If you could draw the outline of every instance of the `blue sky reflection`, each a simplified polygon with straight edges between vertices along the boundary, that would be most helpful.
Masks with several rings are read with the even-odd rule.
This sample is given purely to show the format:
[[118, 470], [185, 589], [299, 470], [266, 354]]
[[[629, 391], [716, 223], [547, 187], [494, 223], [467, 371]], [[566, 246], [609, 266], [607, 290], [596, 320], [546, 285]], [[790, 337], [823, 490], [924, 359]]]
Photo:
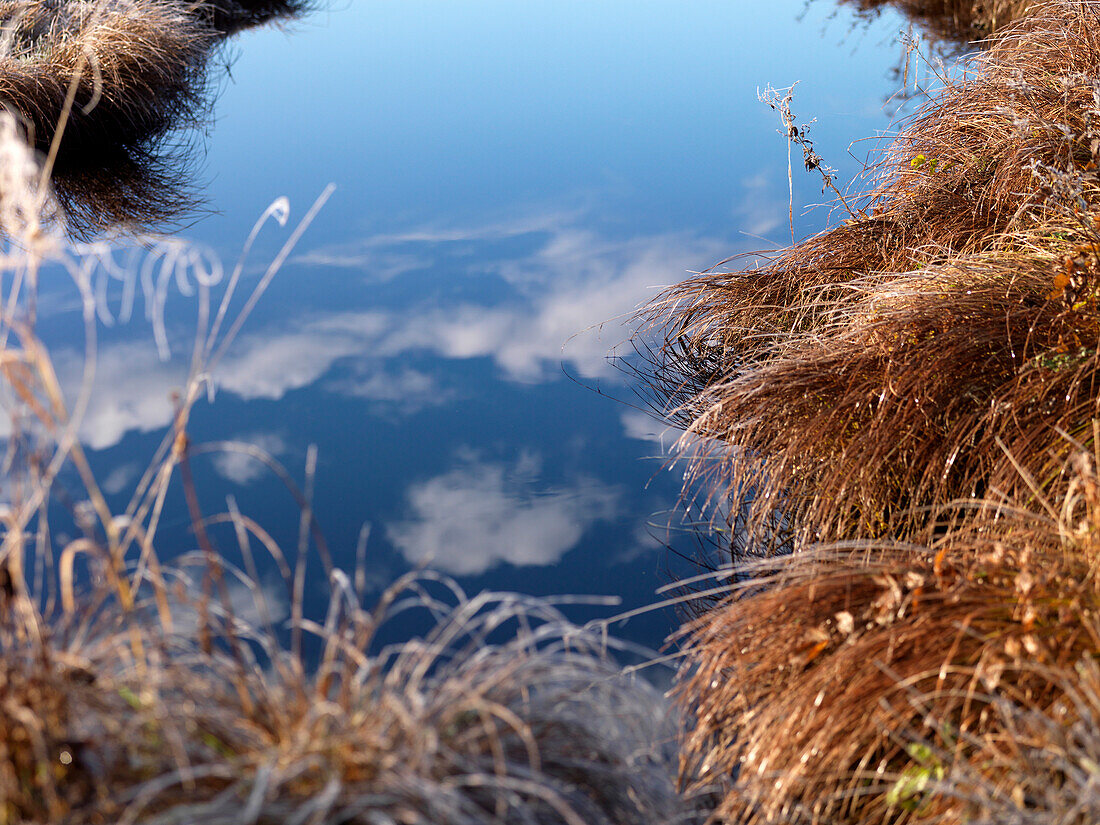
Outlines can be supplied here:
[[[291, 28], [250, 32], [238, 40], [206, 140], [205, 195], [216, 212], [185, 232], [231, 263], [257, 216], [282, 194], [298, 216], [330, 180], [338, 187], [214, 373], [215, 403], [196, 406], [190, 432], [196, 442], [237, 440], [257, 445], [301, 477], [308, 447], [318, 446], [315, 508], [340, 564], [351, 565], [362, 525], [369, 523], [371, 580], [380, 586], [412, 565], [428, 564], [460, 577], [465, 585], [548, 593], [612, 593], [629, 608], [652, 601], [670, 563], [663, 542], [693, 554], [694, 538], [664, 530], [679, 492], [678, 469], [662, 458], [678, 435], [634, 408], [590, 391], [593, 384], [629, 401], [632, 388], [607, 357], [630, 336], [625, 318], [659, 289], [729, 256], [788, 242], [787, 148], [773, 113], [756, 100], [757, 89], [800, 82], [794, 103], [800, 122], [812, 120], [817, 151], [848, 180], [871, 147], [851, 142], [886, 129], [899, 22], [889, 15], [863, 29], [825, 0], [754, 3], [723, 0], [469, 0], [339, 1]], [[164, 295], [163, 361], [136, 288], [132, 320], [103, 327], [97, 360], [98, 386], [81, 429], [110, 495], [127, 497], [173, 412], [171, 394], [186, 378], [198, 304], [175, 286]], [[297, 512], [273, 475], [254, 459], [234, 451], [194, 462], [206, 512], [222, 511], [228, 494], [288, 549], [298, 540]], [[53, 285], [44, 294], [51, 348], [63, 378], [75, 383], [84, 364], [72, 298]], [[801, 205], [821, 201], [820, 180], [794, 169], [795, 230], [800, 236], [822, 229], [830, 212]], [[287, 235], [271, 225], [261, 233], [241, 290], [247, 292]], [[182, 500], [171, 500], [164, 516], [179, 553], [193, 548]], [[648, 616], [620, 631], [655, 645], [673, 624], [669, 616]], [[118, 309], [128, 287], [102, 272], [104, 305]]]

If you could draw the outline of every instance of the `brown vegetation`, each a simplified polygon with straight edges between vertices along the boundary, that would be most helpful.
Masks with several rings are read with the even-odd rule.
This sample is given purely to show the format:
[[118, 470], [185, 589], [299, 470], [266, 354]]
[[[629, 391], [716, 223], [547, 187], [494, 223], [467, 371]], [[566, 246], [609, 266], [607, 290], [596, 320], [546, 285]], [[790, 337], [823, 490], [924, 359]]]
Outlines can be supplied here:
[[8, 0], [0, 5], [2, 28], [0, 67], [0, 98], [25, 121], [32, 144], [48, 153], [56, 133], [62, 129], [66, 136], [59, 147], [60, 157], [76, 154], [94, 157], [106, 147], [138, 144], [193, 122], [203, 100], [205, 65], [212, 47], [230, 32], [303, 11], [302, 2], [237, 2], [233, 0], [194, 3], [181, 0], [107, 0], [46, 3], [34, 0]]
[[[1070, 489], [1060, 508], [1028, 513], [1003, 505], [997, 519], [983, 518], [955, 529], [929, 548], [876, 545], [825, 548], [759, 564], [755, 578], [738, 585], [728, 601], [686, 629], [693, 668], [680, 697], [697, 722], [685, 746], [690, 768], [706, 777], [738, 776], [719, 813], [731, 822], [823, 823], [1064, 821], [1073, 804], [1068, 793], [1046, 793], [1083, 780], [1057, 758], [1065, 755], [1058, 743], [1093, 718], [1097, 674], [1093, 660], [1100, 647], [1100, 590], [1094, 574], [1100, 553], [1100, 485], [1091, 456], [1075, 456]], [[996, 818], [1008, 799], [1019, 809], [1016, 820]], [[1023, 728], [1060, 732], [1042, 739], [1024, 737]], [[1093, 792], [1086, 804], [1095, 813], [1097, 802]]]
[[146, 223], [169, 219], [194, 202], [180, 190], [187, 153], [164, 142], [167, 135], [202, 121], [207, 105], [207, 63], [225, 37], [247, 27], [301, 13], [307, 5], [299, 0], [185, 2], [181, 0], [76, 0], [45, 2], [38, 0], [6, 0], [0, 3], [0, 102], [19, 117], [32, 144], [44, 155], [58, 196], [74, 227], [84, 233], [122, 223]]
[[1037, 0], [840, 0], [844, 3], [855, 7], [857, 14], [867, 15], [876, 14], [886, 7], [895, 8], [919, 25], [922, 31], [935, 40], [969, 42], [994, 35], [1029, 13], [1031, 7], [1038, 5]]
[[[433, 582], [410, 578], [393, 586], [374, 611], [363, 610], [351, 590], [336, 589], [326, 624], [311, 627], [323, 643], [318, 668], [280, 642], [276, 630], [250, 624], [217, 600], [203, 605], [201, 580], [210, 574], [200, 566], [193, 580], [180, 570], [170, 574], [172, 630], [151, 602], [128, 609], [104, 591], [87, 593], [78, 608], [62, 616], [7, 613], [0, 636], [0, 823], [200, 822], [207, 823], [363, 822], [474, 825], [503, 822], [567, 825], [639, 825], [685, 821], [688, 814], [674, 787], [672, 720], [661, 696], [643, 681], [623, 677], [597, 636], [570, 625], [546, 603], [506, 594], [487, 593], [449, 605], [427, 595]], [[439, 617], [437, 626], [422, 638], [391, 649], [371, 650], [372, 640], [391, 612], [407, 623], [410, 600]], [[511, 625], [514, 637], [493, 647], [483, 640]], [[267, 608], [257, 587], [254, 604]]]
[[95, 156], [105, 146], [135, 144], [160, 134], [189, 115], [196, 105], [201, 86], [202, 65], [213, 35], [198, 25], [182, 4], [160, 0], [115, 0], [109, 3], [74, 3], [50, 4], [17, 0], [1, 9], [5, 50], [0, 84], [0, 98], [25, 121], [32, 144], [47, 154], [59, 125], [66, 133], [61, 159], [74, 152]]
[[[1097, 116], [1100, 110], [1094, 79], [1100, 76], [1100, 11], [1089, 3], [1053, 1], [1010, 30], [907, 124], [876, 169], [877, 183], [858, 213], [844, 224], [788, 249], [748, 272], [709, 272], [673, 288], [649, 308], [647, 320], [664, 329], [665, 346], [657, 355], [657, 384], [667, 410], [691, 432], [737, 446], [736, 457], [697, 461], [696, 475], [729, 495], [758, 543], [886, 536], [905, 539], [927, 529], [930, 510], [995, 489], [1027, 497], [1033, 482], [1051, 492], [1067, 481], [1060, 471], [1067, 448], [1063, 433], [1089, 441], [1098, 398], [1096, 275], [1100, 262]], [[778, 511], [792, 530], [776, 542], [772, 527]]]
[[644, 317], [662, 330], [664, 347], [654, 354], [658, 396], [702, 447], [693, 467], [704, 496], [732, 500], [737, 552], [782, 555], [739, 565], [727, 599], [687, 624], [680, 700], [695, 720], [684, 749], [684, 776], [731, 783], [713, 819], [717, 822], [851, 825], [952, 822], [1081, 825], [1098, 821], [1100, 616], [1100, 480], [1095, 469], [1100, 442], [1100, 132], [1100, 12], [1094, 3], [1056, 0], [1035, 5], [906, 124], [877, 167], [873, 190], [845, 222], [744, 272], [709, 272], [669, 291]]

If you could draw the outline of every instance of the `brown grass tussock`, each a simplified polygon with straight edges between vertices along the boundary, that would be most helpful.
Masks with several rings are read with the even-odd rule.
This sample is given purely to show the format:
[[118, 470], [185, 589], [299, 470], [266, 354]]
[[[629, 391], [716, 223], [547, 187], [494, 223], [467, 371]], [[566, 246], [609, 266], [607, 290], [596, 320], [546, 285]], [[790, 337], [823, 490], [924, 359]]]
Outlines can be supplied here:
[[[685, 772], [707, 779], [737, 777], [718, 812], [722, 822], [759, 823], [1075, 822], [1071, 794], [1057, 790], [1083, 782], [1081, 766], [1071, 771], [1058, 744], [1095, 717], [1096, 657], [1100, 652], [1100, 588], [1095, 575], [1100, 557], [1100, 485], [1092, 458], [1080, 453], [1073, 462], [1071, 489], [1061, 508], [1028, 512], [1003, 505], [996, 518], [983, 517], [958, 528], [927, 548], [868, 544], [830, 547], [758, 564], [755, 578], [737, 585], [726, 602], [686, 627], [689, 662], [679, 696], [696, 721], [685, 746]], [[1019, 808], [1016, 818], [998, 819], [1010, 800]], [[1056, 732], [1042, 738], [1025, 736], [1024, 730]]]
[[[748, 518], [750, 535], [765, 546], [862, 537], [927, 538], [928, 515], [950, 501], [1010, 488], [1027, 497], [1032, 482], [1051, 492], [1064, 483], [1065, 434], [1088, 441], [1098, 407], [1096, 293], [1100, 268], [1100, 142], [1092, 127], [1100, 113], [1100, 9], [1094, 3], [1054, 0], [1011, 28], [907, 124], [877, 168], [877, 183], [857, 216], [744, 272], [709, 272], [670, 289], [643, 314], [643, 323], [660, 327], [665, 344], [656, 356], [655, 383], [663, 407], [691, 433], [736, 446], [734, 456], [718, 461], [710, 454], [695, 464], [696, 477], [733, 500], [735, 513]], [[791, 528], [786, 536], [770, 535], [777, 511]]]

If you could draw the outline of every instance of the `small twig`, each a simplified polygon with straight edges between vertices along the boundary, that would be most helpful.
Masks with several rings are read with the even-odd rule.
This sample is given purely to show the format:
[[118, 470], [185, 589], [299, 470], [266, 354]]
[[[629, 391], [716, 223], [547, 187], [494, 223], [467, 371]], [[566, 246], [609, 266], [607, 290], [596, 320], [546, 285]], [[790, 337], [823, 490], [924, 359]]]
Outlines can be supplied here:
[[808, 172], [817, 171], [821, 174], [823, 181], [823, 191], [827, 188], [833, 192], [852, 218], [858, 219], [866, 218], [865, 213], [853, 209], [835, 184], [836, 170], [826, 165], [814, 149], [813, 143], [808, 136], [809, 128], [816, 120], [798, 126], [790, 108], [796, 83], [784, 89], [776, 89], [768, 85], [763, 92], [758, 92], [758, 99], [780, 114], [788, 142], [788, 174], [790, 199], [789, 206], [789, 214], [792, 243], [794, 243], [793, 206], [793, 176], [790, 156], [792, 144], [797, 144], [802, 148], [804, 156], [804, 166]]

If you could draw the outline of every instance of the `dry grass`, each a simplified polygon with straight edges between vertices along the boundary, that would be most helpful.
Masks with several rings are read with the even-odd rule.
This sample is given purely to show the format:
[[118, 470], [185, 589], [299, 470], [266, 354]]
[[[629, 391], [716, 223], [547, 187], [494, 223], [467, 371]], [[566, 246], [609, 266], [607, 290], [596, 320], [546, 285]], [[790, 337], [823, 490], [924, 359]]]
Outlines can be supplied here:
[[186, 147], [172, 144], [168, 137], [205, 120], [209, 103], [208, 64], [225, 37], [250, 26], [291, 17], [307, 10], [305, 2], [190, 2], [186, 0], [67, 0], [58, 3], [39, 0], [6, 0], [0, 3], [0, 102], [18, 115], [33, 145], [47, 158], [46, 166], [72, 229], [83, 236], [124, 223], [139, 226], [168, 221], [194, 205], [194, 198], [184, 193], [189, 154]]
[[1038, 5], [1037, 0], [841, 0], [845, 4], [853, 6], [858, 14], [866, 16], [880, 13], [883, 8], [890, 7], [895, 8], [915, 23], [934, 40], [968, 42], [995, 35], [1029, 13], [1031, 7]]
[[994, 747], [986, 747], [981, 754], [984, 763], [980, 773], [968, 764], [955, 765], [939, 784], [941, 794], [971, 813], [973, 825], [1090, 825], [1100, 820], [1100, 797], [1097, 792], [1100, 766], [1100, 675], [1094, 661], [1083, 661], [1071, 669], [1044, 671], [1043, 678], [1057, 685], [1064, 697], [1048, 712], [1041, 712], [1024, 701], [1002, 696], [993, 703], [998, 725], [1006, 733]]
[[25, 120], [33, 145], [46, 154], [59, 128], [67, 135], [59, 147], [59, 163], [72, 157], [95, 156], [106, 147], [139, 144], [195, 121], [204, 100], [205, 66], [212, 49], [227, 33], [304, 12], [303, 2], [187, 2], [183, 0], [69, 0], [53, 4], [29, 0], [9, 0], [0, 5], [2, 59], [0, 63], [0, 98]]
[[[352, 591], [338, 583], [325, 624], [304, 625], [322, 640], [319, 668], [288, 650], [276, 633], [225, 614], [220, 603], [201, 605], [202, 581], [210, 572], [202, 565], [195, 580], [173, 573], [175, 632], [167, 631], [153, 604], [126, 609], [114, 599], [103, 605], [103, 592], [87, 594], [75, 612], [42, 623], [8, 619], [0, 633], [0, 823], [170, 822], [239, 823], [251, 822], [554, 823], [581, 825], [686, 821], [688, 811], [673, 786], [674, 728], [665, 700], [644, 681], [624, 678], [597, 636], [567, 623], [549, 604], [512, 595], [487, 593], [444, 600], [429, 594], [431, 582], [411, 577], [394, 585], [371, 612], [360, 607]], [[436, 617], [437, 625], [423, 637], [390, 649], [372, 650], [372, 639], [388, 620], [407, 624], [411, 605]], [[486, 639], [510, 634], [511, 638], [492, 645]]]
[[[642, 319], [661, 329], [665, 344], [656, 357], [655, 382], [662, 404], [690, 433], [737, 446], [732, 457], [696, 461], [695, 477], [732, 500], [758, 546], [859, 537], [921, 537], [929, 509], [1007, 486], [1027, 495], [1032, 481], [1051, 491], [1066, 480], [1058, 472], [1066, 453], [1060, 431], [1090, 439], [1089, 422], [1097, 410], [1096, 301], [1100, 210], [1094, 122], [1100, 115], [1100, 6], [1058, 0], [1013, 27], [907, 124], [876, 169], [876, 184], [858, 216], [745, 272], [704, 274], [669, 290]], [[772, 528], [777, 510], [791, 529], [777, 539]]]
[[82, 156], [94, 156], [106, 146], [139, 144], [189, 120], [199, 104], [204, 60], [214, 39], [180, 3], [163, 0], [121, 0], [51, 4], [15, 0], [2, 7], [4, 59], [0, 65], [0, 97], [25, 120], [33, 146], [48, 154], [59, 124], [67, 136], [59, 147], [58, 160], [63, 165]]
[[1100, 481], [1095, 470], [1100, 440], [1100, 132], [1100, 3], [1055, 0], [1033, 6], [905, 125], [874, 171], [872, 190], [844, 223], [741, 272], [710, 272], [668, 291], [642, 318], [661, 331], [653, 358], [658, 399], [696, 443], [693, 482], [719, 507], [730, 500], [734, 555], [789, 553], [736, 566], [727, 599], [687, 623], [680, 700], [694, 721], [682, 758], [685, 776], [715, 783], [732, 779], [713, 820], [733, 823], [1095, 823], [1098, 815], [1100, 655]]
[[[757, 565], [755, 578], [737, 585], [726, 603], [686, 627], [689, 662], [679, 697], [696, 721], [685, 747], [686, 770], [707, 779], [732, 775], [738, 778], [718, 812], [723, 821], [757, 823], [1009, 822], [1071, 822], [1068, 786], [1085, 781], [1067, 767], [1059, 745], [1092, 719], [1097, 674], [1091, 662], [1100, 651], [1100, 589], [1096, 577], [1100, 556], [1100, 485], [1092, 458], [1082, 452], [1072, 462], [1072, 482], [1060, 508], [1028, 513], [1005, 503], [974, 509], [981, 514], [926, 548], [872, 544], [831, 547]], [[1015, 819], [999, 819], [1008, 799], [1021, 808]], [[1043, 821], [1041, 810], [1062, 811]]]

